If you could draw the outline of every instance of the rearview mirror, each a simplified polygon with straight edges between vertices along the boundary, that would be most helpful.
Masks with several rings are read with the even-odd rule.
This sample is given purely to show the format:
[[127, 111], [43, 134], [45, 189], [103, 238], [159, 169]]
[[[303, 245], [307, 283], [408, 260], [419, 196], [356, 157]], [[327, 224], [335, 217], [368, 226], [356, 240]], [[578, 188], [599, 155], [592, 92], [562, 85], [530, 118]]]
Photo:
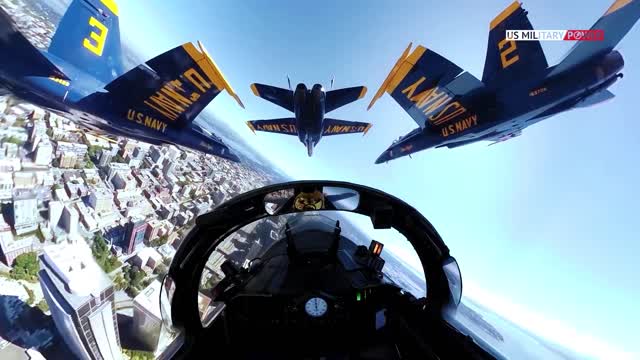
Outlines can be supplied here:
[[273, 215], [279, 212], [282, 208], [294, 195], [294, 189], [285, 189], [277, 191], [270, 193], [265, 196], [264, 201], [265, 210], [269, 215]]
[[458, 264], [454, 257], [450, 257], [444, 261], [443, 266], [443, 270], [447, 278], [451, 297], [453, 303], [456, 307], [460, 304], [462, 295], [462, 282], [461, 273]]
[[325, 187], [323, 188], [323, 192], [325, 196], [325, 200], [328, 202], [337, 210], [353, 211], [358, 207], [360, 199], [360, 194], [355, 190], [347, 188], [337, 187]]

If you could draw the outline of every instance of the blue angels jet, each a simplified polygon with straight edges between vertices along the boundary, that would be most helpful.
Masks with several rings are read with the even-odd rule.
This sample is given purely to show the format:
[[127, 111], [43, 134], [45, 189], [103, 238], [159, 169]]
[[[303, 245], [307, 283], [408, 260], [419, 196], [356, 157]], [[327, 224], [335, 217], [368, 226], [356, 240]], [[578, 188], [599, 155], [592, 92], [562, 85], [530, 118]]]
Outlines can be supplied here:
[[314, 148], [323, 136], [327, 136], [354, 133], [361, 133], [366, 134], [373, 124], [367, 123], [341, 120], [324, 117], [327, 113], [361, 98], [366, 94], [366, 87], [362, 86], [325, 91], [321, 84], [316, 84], [310, 89], [301, 83], [296, 86], [295, 91], [259, 84], [251, 84], [251, 89], [255, 95], [286, 109], [294, 113], [296, 117], [265, 120], [248, 121], [247, 124], [252, 131], [261, 131], [298, 136], [299, 140], [307, 147], [308, 156], [312, 155]]
[[410, 53], [411, 45], [406, 49], [371, 101], [369, 108], [386, 92], [412, 117], [419, 127], [394, 142], [375, 162], [381, 163], [433, 147], [453, 148], [483, 140], [499, 142], [519, 136], [524, 128], [544, 119], [570, 109], [589, 106], [611, 99], [615, 96], [607, 89], [620, 78], [624, 62], [621, 54], [613, 49], [634, 25], [640, 16], [640, 0], [617, 0], [591, 28], [604, 31], [604, 41], [578, 41], [559, 64], [549, 67], [539, 41], [514, 41], [506, 38], [506, 30], [533, 30], [526, 13], [518, 1], [513, 2], [490, 23], [489, 39], [482, 81], [431, 50], [420, 45]]
[[203, 46], [187, 43], [166, 52], [126, 72], [123, 65], [117, 6], [113, 0], [73, 0], [60, 22], [47, 51], [39, 51], [17, 29], [8, 15], [0, 8], [0, 85], [7, 88], [16, 96], [69, 118], [97, 132], [129, 137], [155, 144], [172, 143], [235, 161], [240, 161], [220, 139], [192, 121], [223, 89], [243, 105]]

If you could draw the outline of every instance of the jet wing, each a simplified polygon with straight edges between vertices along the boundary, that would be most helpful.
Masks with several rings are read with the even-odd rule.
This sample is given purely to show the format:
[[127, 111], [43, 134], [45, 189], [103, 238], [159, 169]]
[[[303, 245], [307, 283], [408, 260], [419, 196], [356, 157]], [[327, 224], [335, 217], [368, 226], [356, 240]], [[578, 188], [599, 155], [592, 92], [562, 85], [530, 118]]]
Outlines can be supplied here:
[[255, 95], [273, 103], [288, 110], [292, 112], [294, 111], [293, 95], [293, 91], [272, 86], [255, 83], [250, 86], [252, 91]]
[[193, 122], [198, 114], [221, 92], [225, 90], [243, 107], [242, 103], [204, 47], [198, 41], [198, 48], [191, 43], [186, 43], [164, 53], [129, 71], [108, 84], [105, 88], [108, 92], [110, 102], [119, 105], [122, 118], [128, 118], [141, 124], [153, 128], [152, 122], [163, 124], [156, 127], [165, 128], [165, 124], [175, 128], [184, 128]]
[[361, 133], [366, 134], [373, 125], [369, 123], [359, 122], [339, 120], [330, 118], [325, 118], [323, 122], [323, 130], [322, 135], [327, 136], [344, 134], [357, 133]]
[[279, 118], [281, 119], [261, 120], [247, 121], [247, 125], [254, 133], [258, 131], [276, 133], [290, 135], [298, 135], [295, 118]]
[[409, 56], [410, 44], [382, 84], [370, 103], [369, 108], [386, 92], [406, 111], [421, 128], [429, 126], [439, 127], [475, 115], [474, 111], [468, 104], [471, 97], [485, 89], [484, 85], [475, 77], [440, 55], [422, 46], [417, 46]]
[[[20, 67], [24, 73], [19, 75], [23, 76], [28, 75], [32, 76], [53, 77], [64, 80], [69, 80], [62, 70], [52, 63], [35, 47], [31, 43], [15, 26], [10, 16], [0, 7], [0, 53], [7, 58], [12, 58], [16, 61], [16, 65]], [[7, 59], [3, 59], [2, 64]], [[10, 56], [5, 55], [10, 54]]]
[[604, 41], [578, 41], [558, 65], [554, 67], [549, 76], [555, 76], [597, 56], [605, 54], [613, 50], [613, 49], [631, 29], [640, 17], [640, 0], [616, 0], [605, 13], [591, 28], [593, 30], [602, 30], [604, 33]]
[[344, 88], [342, 89], [332, 90], [325, 93], [325, 113], [328, 113], [336, 109], [359, 99], [365, 96], [367, 89], [365, 86], [357, 86], [359, 87]]

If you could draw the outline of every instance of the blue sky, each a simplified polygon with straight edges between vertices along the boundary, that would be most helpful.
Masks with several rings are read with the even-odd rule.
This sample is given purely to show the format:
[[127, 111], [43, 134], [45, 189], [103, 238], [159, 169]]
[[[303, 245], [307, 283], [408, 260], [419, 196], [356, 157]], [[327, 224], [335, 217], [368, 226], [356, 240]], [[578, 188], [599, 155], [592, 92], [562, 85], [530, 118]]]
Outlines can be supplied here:
[[[417, 126], [387, 94], [367, 113], [366, 106], [407, 43], [421, 44], [441, 54], [478, 77], [482, 77], [489, 23], [510, 2], [505, 0], [428, 2], [424, 1], [329, 1], [319, 2], [231, 1], [208, 2], [144, 2], [120, 1], [122, 35], [144, 57], [151, 57], [184, 42], [201, 40], [246, 105], [245, 111], [224, 93], [207, 108], [255, 145], [257, 149], [295, 178], [345, 180], [372, 186], [398, 196], [416, 207], [434, 224], [461, 265], [466, 293], [533, 331], [591, 355], [602, 357], [613, 354], [639, 356], [636, 330], [640, 315], [635, 299], [640, 299], [638, 221], [640, 190], [640, 123], [637, 110], [637, 87], [640, 83], [640, 29], [634, 28], [618, 47], [625, 58], [625, 77], [610, 90], [618, 96], [612, 101], [596, 107], [564, 113], [525, 130], [521, 137], [493, 147], [477, 144], [453, 150], [431, 150], [381, 165], [373, 165], [374, 160], [394, 139]], [[294, 86], [299, 82], [328, 84], [333, 74], [336, 87], [364, 85], [370, 89], [365, 99], [333, 112], [332, 117], [375, 124], [367, 136], [351, 135], [323, 138], [310, 160], [296, 137], [251, 133], [244, 123], [248, 120], [290, 116], [286, 111], [254, 96], [248, 87], [252, 81], [285, 87], [288, 73]], [[539, 29], [588, 29], [609, 6], [610, 1], [544, 0], [525, 3], [532, 25]], [[550, 64], [556, 63], [572, 44], [550, 41], [542, 44]]]

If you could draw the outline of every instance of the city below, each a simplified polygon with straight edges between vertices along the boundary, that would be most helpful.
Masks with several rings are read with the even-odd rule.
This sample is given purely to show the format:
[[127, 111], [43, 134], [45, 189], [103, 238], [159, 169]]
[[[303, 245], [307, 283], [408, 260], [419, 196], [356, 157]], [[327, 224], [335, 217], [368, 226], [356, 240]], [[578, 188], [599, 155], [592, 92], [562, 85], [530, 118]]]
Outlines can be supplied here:
[[277, 176], [236, 163], [172, 146], [154, 146], [124, 138], [105, 137], [79, 128], [69, 120], [9, 96], [0, 97], [0, 200], [2, 207], [0, 224], [0, 359], [74, 358], [126, 358], [151, 358], [158, 355], [172, 338], [163, 330], [159, 306], [160, 283], [182, 238], [194, 223], [195, 218], [235, 195], [273, 182]]

